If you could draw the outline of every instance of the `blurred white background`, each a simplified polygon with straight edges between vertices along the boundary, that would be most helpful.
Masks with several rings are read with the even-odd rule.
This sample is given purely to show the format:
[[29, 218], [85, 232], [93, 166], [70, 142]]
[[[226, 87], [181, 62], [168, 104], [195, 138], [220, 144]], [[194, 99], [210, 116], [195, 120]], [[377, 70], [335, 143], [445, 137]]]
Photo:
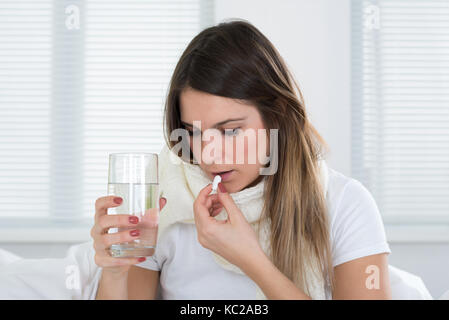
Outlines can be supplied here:
[[[330, 145], [329, 165], [336, 170], [361, 181], [372, 193], [382, 213], [391, 250], [390, 264], [421, 277], [435, 299], [449, 288], [449, 104], [449, 1], [399, 0], [360, 1], [340, 0], [272, 0], [109, 1], [89, 0], [88, 5], [83, 1], [0, 1], [0, 202], [0, 247], [25, 257], [60, 257], [69, 245], [89, 240], [90, 223], [93, 219], [95, 198], [106, 194], [107, 154], [113, 152], [139, 151], [159, 152], [162, 146], [162, 110], [169, 79], [178, 58], [189, 41], [203, 28], [229, 18], [243, 18], [254, 24], [272, 41], [287, 63], [301, 87], [312, 122]], [[70, 29], [63, 22], [78, 9], [80, 14], [79, 28]]]

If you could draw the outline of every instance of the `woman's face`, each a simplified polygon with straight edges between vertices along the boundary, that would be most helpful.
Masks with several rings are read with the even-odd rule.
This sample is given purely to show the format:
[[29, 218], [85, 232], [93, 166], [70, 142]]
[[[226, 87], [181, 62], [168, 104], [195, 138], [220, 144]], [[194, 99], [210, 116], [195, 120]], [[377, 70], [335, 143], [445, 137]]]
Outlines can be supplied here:
[[[189, 88], [182, 91], [180, 95], [180, 106], [181, 120], [185, 129], [189, 131], [189, 141], [192, 152], [199, 165], [209, 178], [213, 181], [216, 172], [233, 171], [221, 180], [228, 192], [233, 193], [255, 185], [265, 176], [259, 175], [259, 168], [263, 167], [258, 156], [259, 148], [264, 149], [263, 156], [268, 156], [269, 144], [266, 134], [262, 132], [258, 133], [258, 129], [265, 129], [264, 125], [259, 112], [255, 106], [240, 103], [233, 99], [213, 95]], [[194, 147], [193, 142], [196, 135], [201, 148]], [[212, 133], [210, 129], [217, 129], [214, 135], [205, 136], [205, 132]], [[238, 147], [238, 139], [241, 143], [241, 147]], [[246, 129], [246, 137], [242, 139]], [[200, 129], [202, 133], [199, 137]], [[263, 138], [263, 142], [258, 140]]]

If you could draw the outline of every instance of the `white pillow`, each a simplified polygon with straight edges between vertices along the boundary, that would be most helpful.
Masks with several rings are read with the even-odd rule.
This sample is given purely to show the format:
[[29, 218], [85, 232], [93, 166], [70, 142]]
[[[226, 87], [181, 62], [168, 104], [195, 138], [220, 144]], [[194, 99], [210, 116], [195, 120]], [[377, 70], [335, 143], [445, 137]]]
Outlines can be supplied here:
[[0, 248], [0, 266], [6, 265], [15, 261], [22, 259], [22, 258], [6, 250]]
[[389, 264], [389, 270], [390, 282], [392, 293], [392, 300], [433, 300], [433, 298], [427, 289], [423, 282], [421, 278], [417, 276], [393, 266]]

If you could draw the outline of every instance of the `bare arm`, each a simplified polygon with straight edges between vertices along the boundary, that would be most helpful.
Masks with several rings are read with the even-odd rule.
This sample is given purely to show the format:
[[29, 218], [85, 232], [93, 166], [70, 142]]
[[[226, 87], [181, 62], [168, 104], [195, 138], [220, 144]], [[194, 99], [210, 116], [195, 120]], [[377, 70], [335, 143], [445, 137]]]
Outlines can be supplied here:
[[97, 292], [96, 299], [99, 300], [154, 300], [157, 295], [157, 290], [159, 279], [159, 271], [155, 271], [142, 268], [141, 267], [131, 266], [128, 272], [121, 274], [117, 274], [106, 271], [103, 270]]
[[128, 300], [127, 287], [127, 274], [118, 275], [107, 271], [103, 269], [101, 277], [97, 291], [96, 300]]
[[128, 278], [128, 300], [152, 300], [156, 299], [159, 280], [159, 271], [150, 270], [135, 266], [132, 266], [129, 271]]
[[[387, 253], [382, 253], [368, 256], [352, 260], [337, 266], [334, 268], [335, 278], [335, 288], [332, 295], [334, 300], [351, 299], [391, 299], [391, 293], [390, 282], [388, 272], [388, 266]], [[252, 264], [243, 267], [243, 271], [259, 286], [268, 299], [284, 299], [307, 300], [311, 299], [290, 280], [276, 268], [266, 256], [254, 259]]]
[[388, 264], [387, 253], [381, 253], [364, 257], [347, 262], [337, 266], [334, 269], [336, 284], [333, 296], [333, 300], [354, 299], [361, 299], [365, 300], [372, 299], [378, 300], [387, 299], [392, 299], [388, 269]]

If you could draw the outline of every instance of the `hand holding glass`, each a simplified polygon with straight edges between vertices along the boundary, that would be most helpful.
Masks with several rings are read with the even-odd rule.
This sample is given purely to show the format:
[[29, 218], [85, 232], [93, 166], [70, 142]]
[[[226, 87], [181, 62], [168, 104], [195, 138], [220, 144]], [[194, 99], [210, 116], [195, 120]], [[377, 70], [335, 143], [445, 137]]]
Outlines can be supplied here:
[[143, 257], [153, 255], [156, 247], [159, 216], [159, 195], [158, 172], [158, 155], [153, 153], [114, 153], [109, 155], [108, 195], [113, 195], [123, 198], [122, 205], [112, 208], [108, 208], [108, 214], [127, 214], [135, 216], [139, 219], [136, 227], [130, 228], [113, 228], [109, 229], [108, 233], [120, 232], [124, 230], [139, 229], [140, 235], [136, 240], [119, 244], [113, 244], [109, 250], [112, 257]]

